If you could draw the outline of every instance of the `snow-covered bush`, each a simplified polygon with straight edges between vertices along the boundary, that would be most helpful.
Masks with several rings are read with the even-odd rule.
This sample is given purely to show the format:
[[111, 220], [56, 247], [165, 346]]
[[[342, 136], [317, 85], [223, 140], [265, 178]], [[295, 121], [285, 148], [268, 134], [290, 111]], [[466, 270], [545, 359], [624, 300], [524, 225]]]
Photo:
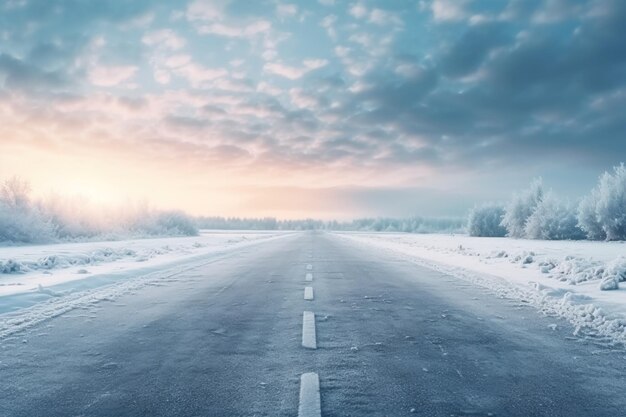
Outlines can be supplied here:
[[113, 223], [119, 223], [119, 219], [109, 221], [106, 210], [97, 206], [87, 198], [80, 196], [63, 196], [54, 194], [49, 196], [44, 200], [38, 201], [38, 208], [43, 214], [55, 227], [58, 238], [63, 239], [90, 238], [110, 232], [113, 227]]
[[543, 198], [543, 187], [541, 177], [533, 181], [528, 189], [519, 194], [516, 194], [512, 199], [505, 207], [505, 213], [502, 219], [501, 225], [506, 228], [508, 236], [518, 238], [525, 237], [526, 229], [526, 224], [530, 216], [532, 215]]
[[502, 237], [506, 235], [507, 231], [501, 224], [505, 211], [503, 206], [492, 204], [487, 204], [480, 206], [476, 206], [469, 212], [467, 230], [470, 236], [493, 237]]
[[85, 197], [52, 195], [45, 199], [34, 201], [30, 198], [30, 188], [28, 183], [17, 178], [12, 178], [0, 184], [0, 244], [45, 243], [62, 240], [117, 239], [146, 236], [197, 235], [197, 228], [193, 219], [182, 212], [166, 212], [150, 209], [147, 204], [111, 206], [97, 204]]
[[606, 239], [606, 234], [596, 215], [596, 201], [598, 201], [598, 191], [594, 189], [591, 194], [582, 199], [578, 207], [578, 211], [577, 215], [578, 225], [586, 234], [587, 238], [591, 240], [602, 240]]
[[531, 239], [562, 240], [577, 240], [586, 238], [584, 232], [577, 226], [576, 208], [567, 202], [563, 202], [558, 199], [551, 193], [547, 193], [539, 203], [534, 211], [526, 221], [525, 230], [525, 237]]
[[47, 220], [37, 208], [32, 206], [29, 195], [30, 189], [27, 183], [15, 177], [5, 181], [1, 186], [0, 191], [0, 242], [11, 243], [21, 243], [25, 242], [36, 243], [43, 243], [48, 242], [54, 239], [55, 232], [54, 227], [51, 222]]
[[591, 194], [582, 201], [579, 207], [578, 214], [578, 219], [580, 227], [587, 233], [590, 239], [606, 238], [608, 240], [626, 240], [626, 167], [622, 164], [619, 166], [615, 167], [612, 173], [606, 172], [601, 176], [598, 184]]
[[600, 289], [605, 291], [608, 290], [615, 290], [619, 289], [619, 283], [626, 281], [626, 258], [622, 257], [616, 259], [608, 264], [603, 272], [603, 277], [602, 281], [600, 285]]
[[40, 213], [35, 210], [16, 210], [5, 205], [0, 202], [0, 242], [11, 243], [45, 243], [54, 240], [55, 234], [53, 225], [42, 217]]
[[194, 236], [198, 234], [198, 230], [193, 219], [181, 211], [171, 211], [167, 212], [159, 212], [150, 217], [145, 221], [139, 223], [138, 228], [139, 231], [152, 235], [175, 235]]

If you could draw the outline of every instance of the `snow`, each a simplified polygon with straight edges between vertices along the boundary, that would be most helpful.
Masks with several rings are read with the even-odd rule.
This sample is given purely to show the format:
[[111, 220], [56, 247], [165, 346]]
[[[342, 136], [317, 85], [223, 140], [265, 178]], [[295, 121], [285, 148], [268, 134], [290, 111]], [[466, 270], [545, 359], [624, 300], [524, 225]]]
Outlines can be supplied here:
[[243, 243], [275, 236], [280, 233], [273, 233], [242, 231], [223, 232], [217, 231], [203, 231], [199, 236], [191, 237], [144, 239], [117, 241], [75, 243], [29, 246], [0, 247], [0, 297], [38, 290], [42, 292], [48, 287], [73, 281], [84, 280], [94, 275], [124, 272], [130, 272], [136, 269], [164, 265], [171, 262], [209, 253]]
[[[0, 339], [4, 338], [46, 320], [76, 309], [87, 309], [102, 301], [111, 301], [150, 285], [166, 282], [183, 272], [214, 262], [217, 258], [247, 247], [259, 244], [291, 234], [291, 232], [203, 231], [200, 236], [192, 237], [133, 240], [110, 242], [97, 242], [0, 248], [0, 259], [12, 258], [15, 263], [23, 266], [20, 273], [0, 274]], [[89, 266], [89, 274], [79, 273], [83, 266], [70, 260], [84, 260], [94, 253], [121, 253], [125, 256], [112, 256], [102, 259], [95, 256]], [[54, 256], [60, 258], [65, 262], [48, 263], [39, 261]]]
[[334, 235], [370, 249], [383, 250], [410, 261], [460, 278], [491, 289], [501, 296], [520, 300], [533, 305], [546, 313], [566, 318], [574, 325], [578, 333], [584, 330], [585, 335], [606, 337], [612, 342], [626, 343], [626, 282], [620, 286], [620, 281], [626, 281], [626, 245], [622, 242], [556, 241], [473, 237], [462, 235], [377, 233], [335, 232]]

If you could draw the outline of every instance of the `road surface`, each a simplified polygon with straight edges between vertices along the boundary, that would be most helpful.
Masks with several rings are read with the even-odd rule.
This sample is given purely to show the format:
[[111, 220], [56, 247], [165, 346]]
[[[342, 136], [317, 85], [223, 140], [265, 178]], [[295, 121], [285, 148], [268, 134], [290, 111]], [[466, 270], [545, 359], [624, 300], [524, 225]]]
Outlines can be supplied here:
[[278, 416], [317, 415], [330, 416], [612, 416], [625, 415], [625, 353], [571, 337], [573, 329], [564, 321], [548, 317], [513, 300], [500, 299], [483, 289], [446, 275], [350, 243], [328, 233], [297, 233], [236, 251], [212, 263], [180, 272], [164, 281], [110, 301], [102, 301], [91, 308], [71, 311], [0, 341], [0, 416]]

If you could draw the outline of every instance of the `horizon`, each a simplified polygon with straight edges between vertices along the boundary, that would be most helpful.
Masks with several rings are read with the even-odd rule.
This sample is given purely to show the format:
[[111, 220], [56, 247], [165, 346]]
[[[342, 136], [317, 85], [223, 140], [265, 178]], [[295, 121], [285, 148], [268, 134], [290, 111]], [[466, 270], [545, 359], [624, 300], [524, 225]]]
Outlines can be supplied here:
[[16, 175], [29, 181], [38, 197], [53, 193], [84, 196], [107, 205], [142, 200], [162, 209], [180, 209], [193, 215], [252, 217], [350, 219], [365, 217], [462, 216], [477, 203], [505, 200], [538, 176], [560, 196], [575, 199], [588, 193], [601, 174], [624, 160], [626, 142], [622, 139], [626, 54], [619, 40], [626, 6], [620, 1], [565, 2], [427, 1], [406, 2], [362, 1], [265, 1], [252, 3], [239, 0], [191, 1], [177, 5], [146, 1], [95, 4], [69, 1], [7, 1], [1, 7], [0, 90], [0, 179]]

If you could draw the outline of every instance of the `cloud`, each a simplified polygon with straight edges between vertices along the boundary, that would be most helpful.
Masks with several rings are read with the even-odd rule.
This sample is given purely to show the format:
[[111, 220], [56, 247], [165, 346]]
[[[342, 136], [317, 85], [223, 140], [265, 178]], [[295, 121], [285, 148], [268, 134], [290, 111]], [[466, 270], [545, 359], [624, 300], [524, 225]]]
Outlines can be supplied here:
[[190, 55], [186, 54], [175, 54], [177, 55], [172, 55], [165, 59], [165, 66], [169, 68], [175, 68], [184, 66], [191, 62], [192, 58]]
[[435, 21], [443, 22], [446, 21], [458, 21], [466, 18], [468, 14], [465, 8], [469, 1], [467, 0], [432, 0], [430, 7]]
[[159, 83], [164, 85], [169, 83], [171, 79], [171, 76], [169, 72], [164, 70], [155, 70], [153, 74], [155, 81]]
[[[554, 165], [552, 172], [571, 173], [573, 166], [596, 170], [607, 168], [625, 154], [626, 54], [623, 43], [626, 3], [617, 0], [571, 1], [545, 0], [469, 1], [436, 0], [432, 1], [391, 3], [380, 0], [340, 2], [286, 2], [194, 1], [183, 7], [147, 1], [92, 3], [61, 0], [26, 4], [0, 14], [2, 53], [0, 57], [0, 135], [44, 149], [56, 146], [55, 137], [63, 146], [94, 150], [110, 146], [149, 158], [228, 165], [228, 157], [236, 160], [243, 177], [263, 172], [303, 182], [305, 171], [309, 182], [352, 183], [385, 177], [390, 186], [437, 180], [444, 186], [490, 172], [499, 177], [517, 170], [520, 177]], [[298, 23], [286, 18], [296, 15]]]
[[221, 20], [225, 14], [225, 9], [227, 4], [227, 0], [195, 0], [188, 4], [185, 15], [188, 20], [193, 21], [214, 21]]
[[260, 34], [264, 34], [270, 31], [272, 26], [270, 22], [266, 20], [258, 20], [242, 26], [219, 23], [213, 23], [209, 25], [199, 26], [199, 32], [203, 34], [211, 34], [231, 38], [251, 38]]
[[173, 70], [178, 75], [183, 77], [188, 80], [191, 85], [197, 87], [201, 87], [207, 83], [221, 77], [228, 75], [228, 71], [223, 68], [211, 68], [192, 62]]
[[183, 48], [186, 44], [185, 39], [180, 36], [170, 29], [160, 29], [162, 30], [151, 31], [145, 34], [142, 39], [142, 42], [150, 46], [155, 46], [162, 47], [167, 49], [176, 50]]
[[369, 15], [369, 22], [382, 26], [386, 26], [390, 25], [397, 26], [402, 26], [403, 22], [401, 18], [396, 14], [391, 12], [376, 8], [374, 8]]
[[303, 61], [303, 65], [300, 67], [291, 66], [280, 63], [275, 63], [269, 62], [264, 65], [264, 71], [286, 78], [293, 80], [299, 79], [310, 72], [328, 65], [328, 61], [323, 59], [309, 59]]
[[61, 71], [47, 71], [11, 55], [4, 53], [0, 53], [0, 86], [10, 90], [16, 89], [30, 91], [36, 90], [53, 91], [63, 88], [69, 85], [69, 81]]
[[355, 3], [350, 6], [349, 10], [350, 16], [351, 14], [354, 18], [359, 19], [365, 18], [368, 14], [368, 10], [366, 6], [365, 6], [361, 3]]
[[448, 50], [444, 52], [441, 61], [442, 70], [447, 75], [457, 77], [466, 75], [476, 70], [484, 61], [490, 52], [496, 48], [510, 43], [513, 38], [509, 35], [506, 25], [496, 22], [472, 26], [465, 31], [461, 36]]
[[292, 17], [296, 15], [298, 11], [298, 7], [294, 4], [285, 4], [281, 3], [276, 6], [276, 12], [278, 16], [278, 17], [283, 18]]
[[336, 40], [337, 38], [337, 32], [335, 28], [335, 25], [337, 21], [337, 16], [333, 15], [328, 15], [323, 18], [320, 22], [320, 26], [324, 27], [325, 28], [328, 35], [331, 39]]
[[134, 76], [138, 69], [136, 66], [96, 66], [90, 69], [88, 77], [90, 82], [94, 85], [102, 87], [109, 87], [116, 86], [123, 82], [128, 80]]
[[306, 108], [310, 109], [317, 108], [326, 103], [326, 101], [320, 97], [314, 94], [309, 93], [300, 88], [293, 88], [289, 90], [290, 99], [292, 103], [296, 106], [300, 108]]

